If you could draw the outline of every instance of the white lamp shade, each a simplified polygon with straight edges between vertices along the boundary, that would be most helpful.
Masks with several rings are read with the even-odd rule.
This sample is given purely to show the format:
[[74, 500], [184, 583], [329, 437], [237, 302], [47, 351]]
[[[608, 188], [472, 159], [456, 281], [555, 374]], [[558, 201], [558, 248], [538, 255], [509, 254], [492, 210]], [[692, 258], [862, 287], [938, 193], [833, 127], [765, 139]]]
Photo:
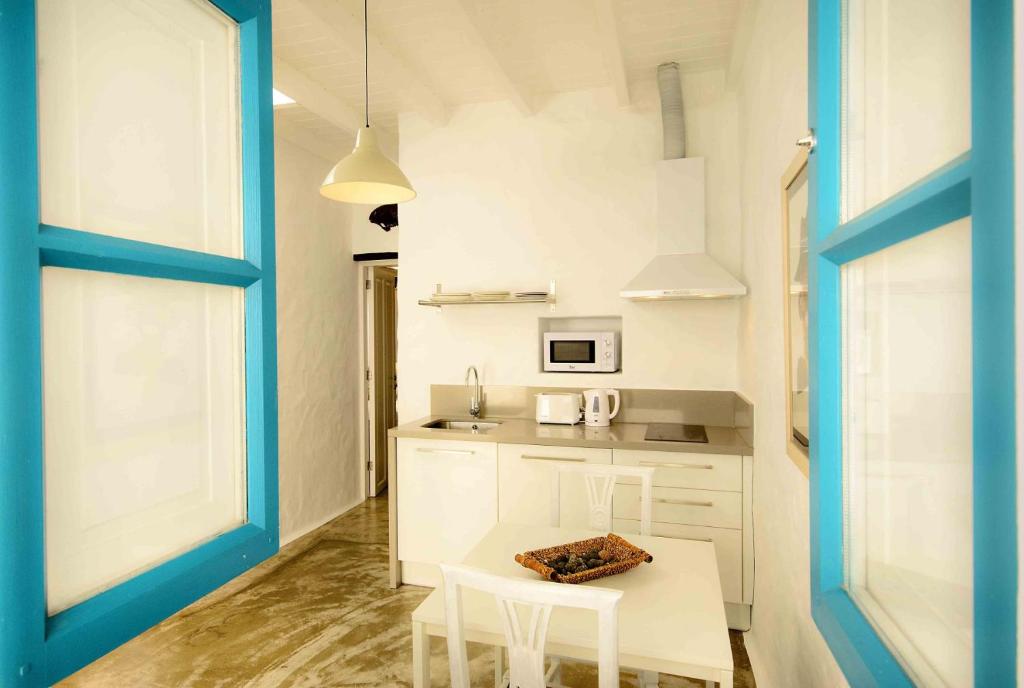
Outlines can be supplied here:
[[375, 133], [370, 127], [364, 127], [358, 132], [355, 147], [351, 153], [334, 166], [325, 179], [320, 189], [322, 195], [333, 200], [350, 203], [377, 205], [406, 202], [415, 198], [416, 193], [408, 179], [397, 165], [380, 151]]

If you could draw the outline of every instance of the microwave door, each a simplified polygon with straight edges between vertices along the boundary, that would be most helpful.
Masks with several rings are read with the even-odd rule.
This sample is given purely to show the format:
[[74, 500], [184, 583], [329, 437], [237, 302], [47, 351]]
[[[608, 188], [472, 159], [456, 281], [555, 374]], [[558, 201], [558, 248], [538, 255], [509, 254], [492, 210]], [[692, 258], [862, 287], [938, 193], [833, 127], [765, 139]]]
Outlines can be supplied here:
[[552, 340], [549, 344], [549, 359], [552, 364], [594, 364], [596, 360], [595, 340]]

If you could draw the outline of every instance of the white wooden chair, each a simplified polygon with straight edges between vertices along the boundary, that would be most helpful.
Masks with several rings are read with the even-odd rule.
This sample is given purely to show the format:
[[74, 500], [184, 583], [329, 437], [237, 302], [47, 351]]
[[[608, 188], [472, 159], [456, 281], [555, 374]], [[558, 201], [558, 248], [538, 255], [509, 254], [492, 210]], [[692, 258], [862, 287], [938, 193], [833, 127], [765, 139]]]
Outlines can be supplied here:
[[555, 483], [552, 494], [552, 515], [553, 525], [560, 525], [560, 479], [566, 475], [582, 475], [586, 489], [589, 512], [588, 524], [590, 528], [610, 533], [613, 525], [613, 513], [612, 502], [615, 486], [619, 478], [639, 478], [641, 487], [640, 504], [640, 534], [651, 535], [653, 495], [653, 481], [654, 467], [624, 466], [600, 464], [572, 464], [561, 466], [555, 474]]
[[[560, 525], [560, 482], [562, 477], [568, 475], [582, 475], [586, 490], [588, 505], [588, 527], [608, 533], [613, 530], [613, 498], [615, 486], [620, 478], [640, 478], [640, 535], [651, 535], [653, 500], [653, 480], [654, 468], [648, 467], [594, 464], [561, 465], [555, 475], [555, 483], [553, 487], [552, 516], [553, 525]], [[638, 683], [645, 688], [656, 687], [659, 679], [657, 672], [637, 672]], [[561, 658], [553, 658], [551, 670], [556, 680], [561, 680]], [[500, 661], [500, 647], [495, 652], [496, 666]]]
[[[618, 604], [624, 592], [589, 586], [575, 586], [513, 578], [507, 578], [469, 567], [442, 563], [449, 662], [452, 688], [471, 688], [462, 613], [462, 588], [470, 588], [494, 595], [502, 623], [509, 656], [509, 679], [506, 685], [512, 688], [545, 688], [552, 677], [544, 671], [544, 648], [552, 608], [556, 606], [589, 609], [597, 612], [599, 688], [619, 688], [618, 643]], [[529, 612], [529, 620], [524, 629], [520, 615], [520, 607]]]

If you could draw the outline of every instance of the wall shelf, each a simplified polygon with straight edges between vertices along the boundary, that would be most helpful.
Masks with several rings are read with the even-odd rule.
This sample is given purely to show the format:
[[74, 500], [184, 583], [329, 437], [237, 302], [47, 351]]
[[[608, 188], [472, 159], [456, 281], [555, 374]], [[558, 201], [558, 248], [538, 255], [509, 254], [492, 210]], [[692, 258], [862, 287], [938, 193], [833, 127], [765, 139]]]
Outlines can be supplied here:
[[[487, 297], [476, 298], [472, 297], [461, 300], [442, 300], [435, 297], [443, 294], [441, 283], [436, 285], [435, 293], [431, 298], [418, 300], [418, 305], [440, 308], [446, 306], [517, 304], [543, 303], [552, 305], [556, 303], [555, 292], [555, 283], [553, 279], [546, 294], [538, 290], [535, 295], [516, 297], [511, 292], [508, 296], [491, 298]], [[481, 295], [489, 293], [481, 290]]]
[[437, 307], [494, 304], [509, 304], [516, 303], [520, 304], [539, 303], [555, 304], [555, 296], [549, 294], [545, 296], [516, 298], [511, 296], [503, 299], [487, 299], [473, 298], [465, 300], [437, 301], [430, 299], [419, 299], [418, 305]]

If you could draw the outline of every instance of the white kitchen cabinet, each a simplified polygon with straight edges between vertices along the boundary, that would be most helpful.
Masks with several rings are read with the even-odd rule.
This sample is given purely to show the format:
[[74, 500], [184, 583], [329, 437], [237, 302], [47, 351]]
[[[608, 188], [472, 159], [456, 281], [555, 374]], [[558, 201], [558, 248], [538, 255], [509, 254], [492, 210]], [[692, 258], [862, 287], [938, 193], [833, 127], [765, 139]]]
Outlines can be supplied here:
[[435, 586], [440, 580], [437, 564], [443, 562], [458, 563], [481, 538], [498, 522], [497, 470], [497, 445], [491, 443], [397, 438], [397, 549], [404, 583]]
[[734, 455], [725, 455], [639, 450], [621, 450], [615, 449], [614, 463], [618, 465], [634, 465], [654, 468], [653, 484], [657, 487], [669, 487], [733, 491], [738, 492], [742, 491], [742, 458]]
[[[738, 529], [685, 525], [671, 523], [655, 522], [652, 526], [652, 535], [672, 538], [711, 542], [715, 549], [724, 601], [742, 605], [743, 593], [743, 554], [742, 531]], [[614, 518], [614, 531], [621, 534], [638, 534], [640, 522], [636, 520]]]
[[[587, 463], [654, 467], [653, 535], [711, 541], [715, 547], [727, 619], [731, 628], [749, 630], [753, 597], [752, 456], [534, 445], [402, 438], [396, 439], [397, 547], [402, 582], [436, 587], [440, 582], [438, 562], [458, 562], [498, 521], [531, 525], [553, 525], [589, 528], [588, 508], [584, 483], [581, 475], [558, 475], [559, 466]], [[624, 534], [639, 532], [639, 484], [624, 478], [616, 488], [613, 501], [614, 529]]]
[[[740, 529], [742, 525], [742, 493], [722, 491], [654, 487], [652, 517], [654, 522], [671, 523]], [[613, 503], [613, 513], [615, 518], [640, 520], [640, 485], [618, 483], [615, 488]]]
[[583, 478], [579, 475], [558, 475], [559, 466], [584, 464], [612, 464], [612, 449], [508, 444], [500, 444], [498, 448], [498, 508], [500, 521], [528, 525], [560, 525], [564, 527], [589, 527], [589, 513]]
[[[729, 627], [741, 630], [749, 629], [753, 590], [752, 456], [616, 449], [613, 453], [613, 464], [647, 466], [655, 468], [652, 534], [659, 536], [709, 540], [715, 547]], [[639, 532], [639, 486], [627, 480], [616, 486], [613, 504], [615, 528], [624, 533]]]

